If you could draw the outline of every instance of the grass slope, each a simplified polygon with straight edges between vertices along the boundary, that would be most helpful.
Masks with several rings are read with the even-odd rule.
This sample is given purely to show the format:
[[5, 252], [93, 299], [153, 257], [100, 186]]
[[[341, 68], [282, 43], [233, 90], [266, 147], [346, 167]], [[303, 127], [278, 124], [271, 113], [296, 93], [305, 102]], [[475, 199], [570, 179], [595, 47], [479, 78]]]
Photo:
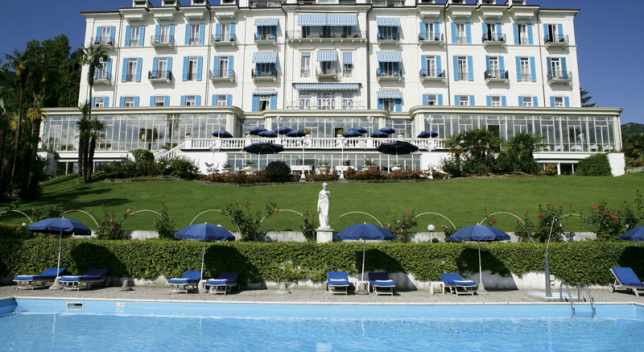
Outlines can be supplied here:
[[[357, 214], [337, 218], [346, 212], [359, 211], [371, 214], [385, 224], [392, 220], [394, 212], [401, 214], [405, 211], [441, 213], [449, 218], [460, 228], [482, 221], [486, 214], [497, 212], [511, 212], [522, 217], [527, 210], [535, 221], [538, 213], [538, 203], [569, 207], [572, 202], [574, 212], [590, 211], [590, 206], [605, 200], [613, 208], [624, 207], [624, 200], [634, 201], [636, 189], [644, 186], [644, 173], [617, 177], [539, 177], [471, 178], [412, 183], [331, 183], [329, 189], [332, 195], [330, 214], [331, 225], [337, 230], [359, 222], [372, 222], [368, 216]], [[162, 200], [167, 204], [171, 216], [178, 228], [188, 225], [197, 214], [208, 209], [221, 209], [230, 203], [239, 204], [250, 203], [253, 208], [263, 207], [269, 201], [275, 202], [279, 208], [303, 212], [308, 209], [316, 218], [317, 195], [321, 187], [321, 183], [242, 187], [183, 181], [157, 181], [114, 184], [97, 182], [88, 185], [78, 184], [75, 177], [65, 176], [43, 184], [44, 194], [39, 201], [25, 204], [20, 208], [29, 214], [31, 209], [50, 204], [58, 204], [65, 209], [81, 209], [100, 216], [102, 203], [119, 217], [127, 209], [138, 210], [145, 209], [160, 210]], [[297, 230], [301, 224], [297, 214], [282, 212], [266, 220], [262, 226], [262, 230]], [[154, 214], [140, 212], [125, 222], [125, 229], [153, 229]], [[199, 217], [196, 221], [219, 224], [234, 231], [229, 219], [216, 212], [210, 212]], [[419, 217], [416, 231], [426, 231], [427, 224], [434, 223], [438, 231], [446, 221], [433, 214]], [[510, 232], [515, 229], [516, 219], [506, 215], [497, 215], [497, 226]], [[589, 226], [576, 218], [567, 218], [566, 230], [593, 230]], [[81, 213], [70, 213], [68, 217], [77, 219], [95, 229], [93, 222]], [[5, 214], [1, 220], [10, 223], [21, 223], [24, 219]]]

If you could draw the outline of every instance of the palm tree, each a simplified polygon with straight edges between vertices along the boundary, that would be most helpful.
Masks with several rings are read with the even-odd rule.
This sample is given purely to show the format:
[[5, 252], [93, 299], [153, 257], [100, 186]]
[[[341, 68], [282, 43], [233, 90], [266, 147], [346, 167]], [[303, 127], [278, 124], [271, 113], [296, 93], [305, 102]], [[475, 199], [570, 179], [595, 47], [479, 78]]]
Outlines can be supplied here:
[[84, 181], [84, 170], [86, 166], [86, 147], [88, 143], [88, 138], [91, 127], [91, 121], [88, 117], [90, 107], [90, 103], [84, 103], [79, 108], [82, 114], [81, 120], [77, 122], [79, 130], [78, 155], [78, 181]]
[[80, 60], [80, 65], [88, 65], [87, 82], [89, 86], [89, 100], [90, 106], [88, 112], [88, 118], [91, 119], [92, 117], [91, 104], [93, 93], [94, 77], [97, 69], [103, 69], [103, 62], [107, 61], [109, 57], [105, 48], [101, 45], [90, 45], [90, 46], [82, 48], [82, 56]]
[[13, 70], [18, 78], [19, 88], [19, 99], [18, 116], [16, 130], [16, 134], [14, 142], [14, 154], [13, 158], [9, 184], [11, 189], [13, 188], [13, 183], [18, 152], [19, 142], [21, 131], [23, 103], [23, 94], [29, 74], [29, 65], [27, 53], [14, 50], [13, 54], [5, 54], [8, 61], [5, 66], [6, 67]]
[[103, 133], [102, 133], [105, 128], [105, 124], [97, 119], [93, 119], [90, 123], [89, 140], [89, 145], [87, 146], [88, 152], [87, 163], [84, 169], [84, 182], [90, 182], [93, 171], [94, 165], [94, 155], [96, 147], [97, 141], [103, 138]]
[[33, 199], [37, 196], [37, 192], [40, 175], [33, 164], [37, 164], [37, 155], [38, 145], [40, 141], [40, 133], [42, 120], [47, 118], [46, 114], [42, 111], [43, 103], [46, 97], [42, 94], [38, 95], [34, 94], [33, 106], [27, 110], [27, 116], [31, 121], [31, 135], [29, 155], [29, 160], [25, 162], [27, 166], [28, 184], [28, 190], [26, 194]]
[[6, 133], [9, 128], [9, 113], [5, 106], [4, 99], [0, 98], [0, 182], [0, 198], [4, 197], [5, 184], [3, 180], [4, 174], [4, 147], [5, 143]]

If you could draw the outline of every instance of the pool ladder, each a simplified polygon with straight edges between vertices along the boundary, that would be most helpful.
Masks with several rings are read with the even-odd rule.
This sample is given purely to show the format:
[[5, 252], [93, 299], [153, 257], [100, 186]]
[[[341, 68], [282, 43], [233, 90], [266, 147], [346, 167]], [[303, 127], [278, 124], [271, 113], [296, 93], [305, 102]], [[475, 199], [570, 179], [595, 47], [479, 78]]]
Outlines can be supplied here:
[[[585, 289], [586, 293], [588, 299], [584, 296], [584, 301], [588, 300], [588, 301], [590, 306], [592, 310], [592, 317], [595, 318], [596, 316], [596, 306], [593, 298], [586, 283], [582, 282], [577, 285], [577, 300], [581, 299], [581, 291], [582, 285]], [[573, 317], [576, 317], [576, 307], [570, 290], [570, 286], [566, 282], [562, 282], [560, 286], [560, 301], [563, 302], [564, 300], [563, 290], [565, 286], [567, 298], [571, 306]]]

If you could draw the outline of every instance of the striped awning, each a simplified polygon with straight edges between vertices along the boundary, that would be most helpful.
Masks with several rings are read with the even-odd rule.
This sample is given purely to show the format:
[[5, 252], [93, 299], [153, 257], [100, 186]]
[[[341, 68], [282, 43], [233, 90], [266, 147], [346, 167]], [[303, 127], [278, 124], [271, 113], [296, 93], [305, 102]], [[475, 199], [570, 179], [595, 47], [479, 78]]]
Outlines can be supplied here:
[[278, 19], [274, 18], [261, 18], [259, 19], [255, 19], [255, 26], [277, 26], [278, 24]]
[[258, 96], [270, 96], [275, 95], [278, 93], [274, 91], [259, 91], [257, 92], [253, 92], [253, 95]]
[[402, 92], [398, 91], [378, 91], [377, 94], [377, 98], [380, 99], [402, 99]]
[[317, 54], [317, 58], [319, 62], [336, 62], [338, 58], [337, 53], [336, 51], [318, 51]]
[[352, 59], [353, 56], [352, 53], [343, 53], [343, 64], [347, 65], [351, 65], [353, 64]]
[[376, 22], [377, 26], [388, 27], [400, 27], [400, 19], [398, 18], [377, 18]]
[[301, 53], [301, 57], [310, 57], [311, 55], [311, 53], [309, 52], [304, 52], [306, 53]]
[[327, 26], [327, 15], [324, 13], [299, 13], [298, 16], [298, 26]]
[[337, 14], [331, 13], [327, 15], [327, 26], [358, 26], [358, 18], [357, 14]]
[[276, 63], [277, 61], [277, 53], [275, 52], [255, 52], [252, 59], [252, 63]]
[[355, 91], [359, 90], [359, 84], [348, 83], [342, 84], [339, 83], [335, 84], [331, 83], [327, 84], [323, 83], [321, 84], [317, 84], [295, 84], [295, 89], [305, 91]]
[[378, 62], [402, 62], [402, 57], [400, 52], [376, 52], [377, 56]]

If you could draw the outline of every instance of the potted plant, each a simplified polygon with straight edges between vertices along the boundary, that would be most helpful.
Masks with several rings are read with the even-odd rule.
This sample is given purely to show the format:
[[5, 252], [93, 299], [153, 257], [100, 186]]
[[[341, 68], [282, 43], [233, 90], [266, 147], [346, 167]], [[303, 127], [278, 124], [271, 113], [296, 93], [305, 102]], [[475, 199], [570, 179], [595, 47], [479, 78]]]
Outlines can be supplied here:
[[341, 129], [337, 129], [336, 132], [336, 137], [342, 137], [344, 132], [344, 129], [340, 128]]
[[228, 161], [226, 161], [221, 170], [221, 173], [224, 174], [228, 174], [232, 171], [232, 167]]
[[305, 131], [306, 137], [311, 137], [311, 131], [312, 133], [311, 129], [307, 128], [304, 128], [303, 131], [304, 133]]
[[364, 158], [364, 165], [363, 170], [366, 170], [372, 167], [374, 167], [376, 166], [375, 162], [371, 159], [370, 158], [366, 158], [365, 160]]
[[318, 169], [319, 169], [321, 173], [328, 173], [329, 169], [329, 163], [326, 161], [322, 161], [318, 163]]

